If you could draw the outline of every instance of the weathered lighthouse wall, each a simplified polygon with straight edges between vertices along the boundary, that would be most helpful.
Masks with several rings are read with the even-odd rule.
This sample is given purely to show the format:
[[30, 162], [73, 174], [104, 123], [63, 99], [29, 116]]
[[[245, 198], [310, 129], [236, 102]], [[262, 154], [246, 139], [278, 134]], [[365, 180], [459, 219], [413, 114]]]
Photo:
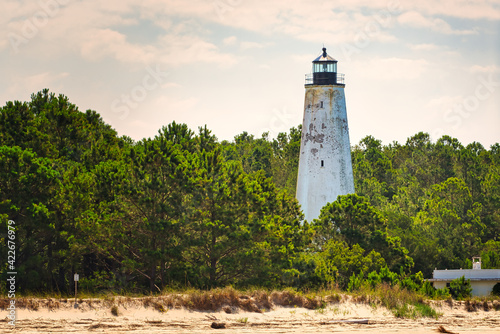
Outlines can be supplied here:
[[322, 207], [328, 203], [336, 200], [339, 195], [354, 193], [354, 185], [351, 158], [348, 126], [344, 90], [343, 85], [307, 85], [306, 89], [298, 177], [296, 196], [308, 221], [318, 218]]

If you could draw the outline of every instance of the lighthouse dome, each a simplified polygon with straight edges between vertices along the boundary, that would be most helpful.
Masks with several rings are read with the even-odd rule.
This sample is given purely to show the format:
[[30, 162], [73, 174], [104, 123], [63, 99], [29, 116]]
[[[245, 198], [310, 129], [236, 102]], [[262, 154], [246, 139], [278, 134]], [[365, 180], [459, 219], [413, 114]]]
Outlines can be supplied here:
[[322, 50], [323, 52], [320, 56], [313, 60], [315, 61], [312, 62], [321, 62], [330, 61], [337, 62], [337, 60], [332, 57], [331, 56], [327, 54], [326, 49], [327, 48], [323, 48]]

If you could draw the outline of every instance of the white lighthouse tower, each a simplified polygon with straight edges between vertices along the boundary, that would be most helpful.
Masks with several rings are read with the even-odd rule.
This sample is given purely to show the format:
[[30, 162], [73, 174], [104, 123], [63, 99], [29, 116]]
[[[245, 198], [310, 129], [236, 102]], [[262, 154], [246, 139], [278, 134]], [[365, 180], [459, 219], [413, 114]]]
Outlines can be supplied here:
[[354, 186], [345, 98], [344, 91], [344, 75], [337, 73], [337, 61], [326, 53], [326, 48], [322, 48], [322, 54], [313, 61], [313, 74], [306, 76], [304, 112], [296, 197], [300, 204], [305, 215], [305, 219], [309, 221], [319, 217], [321, 208], [327, 204], [336, 200], [339, 195], [354, 193]]

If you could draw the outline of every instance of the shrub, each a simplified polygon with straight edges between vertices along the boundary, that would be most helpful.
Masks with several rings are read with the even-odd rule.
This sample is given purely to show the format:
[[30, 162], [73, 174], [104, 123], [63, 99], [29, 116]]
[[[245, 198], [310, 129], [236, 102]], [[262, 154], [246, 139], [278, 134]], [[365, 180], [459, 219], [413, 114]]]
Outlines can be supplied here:
[[373, 271], [372, 272], [368, 274], [367, 281], [368, 283], [371, 287], [373, 289], [382, 282], [381, 279], [380, 275], [377, 272]]
[[496, 283], [493, 288], [492, 293], [492, 294], [496, 296], [500, 296], [500, 283]]
[[382, 268], [381, 268], [379, 276], [380, 276], [381, 281], [389, 284], [392, 286], [393, 286], [399, 283], [398, 276], [398, 274], [390, 271], [388, 267], [386, 266]]
[[396, 317], [401, 318], [409, 318], [416, 319], [422, 317], [427, 317], [431, 318], [438, 319], [441, 314], [436, 311], [431, 307], [429, 305], [418, 302], [412, 305], [410, 304], [404, 304], [393, 309], [393, 313]]
[[446, 287], [445, 287], [441, 289], [436, 289], [435, 294], [435, 298], [440, 299], [447, 299], [451, 298], [451, 294], [449, 289]]
[[458, 299], [463, 299], [470, 298], [472, 294], [472, 290], [470, 282], [470, 278], [466, 280], [464, 276], [461, 277], [456, 279], [450, 282], [450, 292], [453, 298]]
[[374, 297], [378, 298], [379, 304], [392, 311], [395, 316], [401, 318], [414, 318], [427, 317], [438, 318], [441, 314], [437, 312], [429, 305], [424, 301], [424, 297], [419, 293], [402, 288], [401, 285], [391, 286], [386, 283], [382, 283], [373, 291]]
[[436, 295], [436, 290], [430, 282], [426, 281], [425, 281], [421, 288], [421, 292], [423, 293], [430, 298], [434, 298]]
[[347, 291], [351, 291], [349, 292], [355, 291], [360, 289], [363, 282], [363, 276], [361, 273], [358, 277], [354, 272], [350, 278], [347, 289]]
[[415, 283], [411, 277], [403, 277], [405, 278], [401, 278], [400, 283], [401, 287], [405, 288], [412, 291], [417, 291], [419, 286]]
[[465, 305], [466, 310], [469, 312], [473, 312], [477, 310], [478, 302], [474, 300], [466, 300]]

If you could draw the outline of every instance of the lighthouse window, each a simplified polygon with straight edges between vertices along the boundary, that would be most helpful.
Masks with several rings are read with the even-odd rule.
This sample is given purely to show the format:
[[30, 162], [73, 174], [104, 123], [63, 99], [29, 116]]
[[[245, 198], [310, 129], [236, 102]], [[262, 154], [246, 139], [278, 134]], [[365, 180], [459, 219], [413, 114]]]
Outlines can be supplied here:
[[324, 167], [324, 160], [321, 160], [321, 167]]
[[314, 63], [313, 66], [313, 72], [317, 73], [320, 72], [327, 72], [332, 73], [337, 71], [337, 63], [331, 62], [327, 63]]
[[323, 108], [323, 101], [320, 102], [320, 107]]

